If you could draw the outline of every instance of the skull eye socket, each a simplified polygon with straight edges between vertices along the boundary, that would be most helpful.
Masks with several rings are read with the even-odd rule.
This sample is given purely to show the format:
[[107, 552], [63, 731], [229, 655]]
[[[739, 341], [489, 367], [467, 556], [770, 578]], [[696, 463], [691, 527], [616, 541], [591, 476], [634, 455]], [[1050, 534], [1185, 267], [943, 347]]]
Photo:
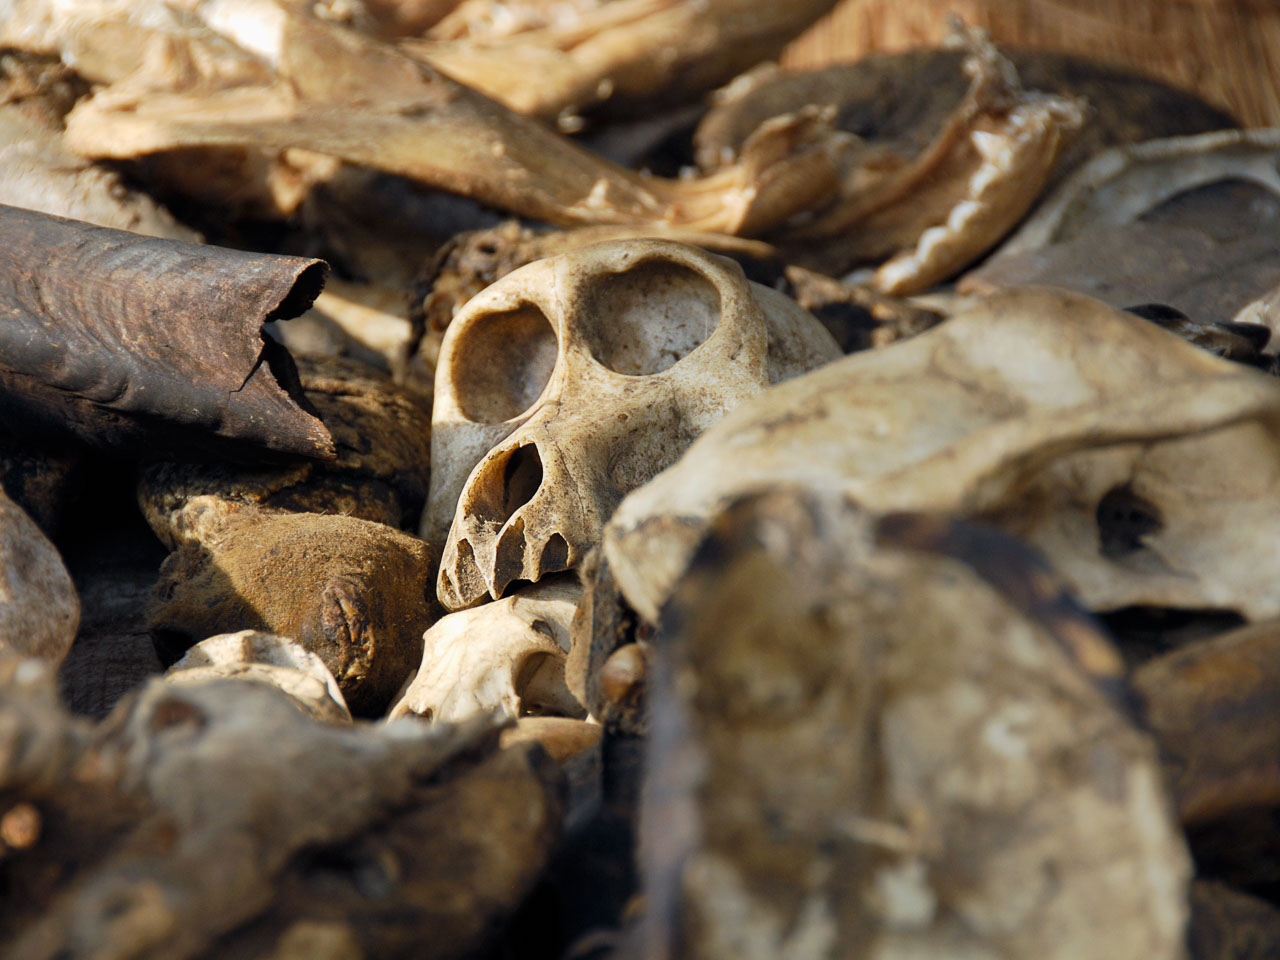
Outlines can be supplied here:
[[554, 370], [558, 355], [558, 344], [555, 331], [545, 314], [534, 305], [525, 303], [514, 309], [475, 317], [460, 334], [451, 351], [450, 370], [457, 405], [465, 417], [476, 422], [497, 423], [509, 420], [528, 410], [540, 396]]
[[687, 266], [663, 260], [648, 260], [624, 272], [595, 277], [584, 298], [587, 309], [582, 320], [584, 337], [595, 360], [616, 373], [635, 376], [655, 374], [668, 369], [708, 339], [714, 331], [721, 317], [721, 300], [718, 290], [705, 276]]

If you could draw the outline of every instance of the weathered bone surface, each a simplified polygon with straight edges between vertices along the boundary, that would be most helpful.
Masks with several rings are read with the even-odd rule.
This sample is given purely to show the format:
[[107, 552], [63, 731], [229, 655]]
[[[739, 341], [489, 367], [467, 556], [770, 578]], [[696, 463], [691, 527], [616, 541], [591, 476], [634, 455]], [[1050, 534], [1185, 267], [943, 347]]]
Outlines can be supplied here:
[[470, 606], [486, 596], [499, 599], [515, 580], [536, 581], [547, 574], [571, 568], [598, 542], [600, 529], [624, 495], [676, 460], [692, 439], [734, 407], [767, 387], [840, 356], [838, 347], [817, 321], [779, 293], [748, 282], [737, 265], [689, 246], [655, 239], [597, 245], [527, 265], [474, 297], [450, 327], [441, 348], [433, 412], [431, 488], [421, 530], [425, 540], [444, 543], [437, 596], [450, 610]]
[[25, 0], [0, 38], [27, 49], [63, 52], [90, 78], [112, 85], [77, 106], [67, 118], [67, 145], [86, 157], [119, 159], [175, 150], [248, 147], [274, 152], [300, 148], [410, 178], [534, 219], [565, 225], [600, 223], [682, 226], [706, 231], [755, 234], [829, 198], [836, 189], [849, 138], [831, 133], [818, 113], [808, 112], [766, 124], [744, 149], [741, 162], [711, 176], [688, 181], [647, 177], [610, 164], [534, 121], [518, 115], [392, 47], [270, 0], [200, 0], [181, 17], [164, 4], [79, 3], [70, 9], [41, 0]]
[[582, 589], [576, 578], [551, 578], [498, 601], [446, 615], [429, 628], [423, 638], [423, 656], [417, 675], [388, 714], [393, 718], [414, 713], [429, 720], [457, 722], [478, 713], [497, 712], [513, 718], [531, 715], [583, 716], [582, 708], [565, 684], [564, 673], [571, 623]]
[[293, 316], [305, 309], [320, 291], [326, 269], [322, 261], [249, 253], [187, 242], [146, 237], [11, 207], [0, 207], [0, 221], [7, 241], [0, 247], [0, 303], [7, 318], [0, 330], [0, 408], [8, 429], [41, 435], [70, 433], [84, 442], [106, 449], [209, 456], [225, 455], [251, 460], [333, 456], [332, 441], [324, 425], [298, 405], [299, 390], [288, 352], [263, 338], [260, 327], [268, 320]]
[[461, 5], [432, 30], [430, 42], [408, 44], [411, 51], [457, 79], [520, 112], [556, 120], [568, 127], [577, 111], [605, 104], [610, 114], [693, 99], [761, 61], [773, 59], [791, 39], [836, 5], [834, 0], [793, 0], [787, 4], [764, 0], [725, 0], [709, 5], [690, 0], [597, 0], [583, 4], [503, 3], [499, 12], [493, 3], [472, 1]]
[[40, 88], [24, 90], [15, 75], [13, 56], [0, 58], [0, 87], [6, 99], [0, 109], [0, 203], [146, 235], [192, 241], [200, 240], [196, 232], [179, 224], [170, 213], [145, 194], [127, 188], [119, 174], [89, 162], [67, 150], [62, 143], [61, 128], [52, 109], [44, 108]]
[[41, 960], [70, 956], [126, 956], [144, 959], [220, 956], [259, 958], [338, 956], [459, 958], [473, 955], [533, 885], [551, 852], [561, 819], [560, 776], [539, 750], [495, 750], [498, 731], [488, 720], [461, 727], [430, 727], [411, 720], [384, 726], [323, 724], [306, 717], [282, 692], [261, 684], [225, 680], [182, 686], [153, 682], [95, 733], [58, 709], [48, 682], [23, 663], [5, 672], [0, 724], [17, 750], [6, 751], [0, 777], [5, 796], [42, 810], [44, 827], [27, 854], [0, 862], [9, 890], [0, 912], [6, 959]]
[[1226, 130], [1194, 136], [1161, 139], [1117, 147], [1100, 154], [1070, 177], [997, 252], [996, 259], [1067, 240], [1091, 227], [1127, 225], [1160, 204], [1198, 187], [1232, 178], [1256, 183], [1274, 193], [1280, 193], [1280, 175], [1274, 162], [1280, 147], [1280, 130]]
[[1095, 611], [1140, 605], [1233, 610], [1252, 620], [1280, 615], [1275, 550], [1280, 514], [1273, 508], [1280, 478], [1280, 381], [1213, 356], [1145, 321], [1078, 294], [1029, 287], [996, 295], [927, 332], [878, 351], [853, 355], [746, 402], [696, 441], [678, 464], [624, 500], [603, 535], [605, 553], [624, 595], [645, 618], [653, 622], [709, 515], [739, 493], [784, 482], [837, 487], [872, 511], [925, 510], [984, 518], [1038, 546]]
[[389, 376], [359, 362], [342, 358], [298, 358], [299, 378], [305, 397], [322, 419], [335, 444], [336, 459], [321, 463], [311, 462], [283, 467], [242, 467], [237, 465], [158, 462], [143, 467], [138, 488], [139, 504], [156, 534], [173, 550], [182, 538], [183, 514], [195, 498], [209, 496], [280, 511], [350, 516], [400, 528], [415, 526], [425, 501], [429, 474], [430, 399], [394, 384]]
[[285, 692], [308, 714], [319, 720], [351, 721], [351, 717], [339, 687], [328, 669], [318, 657], [295, 642], [276, 635], [250, 630], [208, 638], [193, 646], [169, 670], [166, 676], [168, 682], [177, 684], [200, 683], [215, 679], [234, 679], [267, 683]]
[[1271, 238], [1280, 219], [1280, 177], [1275, 166], [1280, 153], [1280, 130], [1248, 130], [1151, 141], [1106, 151], [1069, 178], [985, 265], [960, 280], [962, 292], [986, 293], [998, 288], [1035, 282], [1082, 291], [1119, 307], [1152, 302], [1169, 304], [1194, 317], [1214, 321], [1231, 321], [1246, 305], [1280, 285], [1280, 257]]
[[443, 331], [470, 298], [514, 270], [529, 263], [600, 242], [652, 238], [672, 240], [697, 246], [745, 262], [774, 260], [778, 252], [767, 243], [721, 234], [709, 234], [675, 228], [640, 229], [608, 226], [584, 227], [572, 230], [547, 230], [508, 220], [497, 227], [457, 235], [441, 248], [417, 281], [422, 297], [421, 313], [427, 329]]
[[62, 661], [75, 638], [80, 618], [80, 605], [76, 590], [57, 550], [27, 513], [0, 490], [0, 651], [27, 657], [37, 657], [56, 668]]
[[295, 640], [323, 661], [336, 679], [352, 712], [359, 716], [379, 716], [421, 657], [421, 635], [432, 619], [427, 600], [431, 565], [427, 544], [385, 525], [348, 517], [307, 514], [276, 514], [210, 497], [195, 498], [183, 512], [182, 542], [164, 563], [149, 613], [149, 625], [162, 653], [175, 659], [179, 652], [210, 636], [247, 629], [260, 630]]
[[[987, 548], [997, 539], [1008, 547], [971, 556], [905, 544], [838, 494], [777, 491], [741, 499], [718, 517], [663, 614], [653, 700], [651, 761], [641, 824], [647, 901], [645, 957], [832, 958], [853, 944], [879, 960], [931, 957], [1182, 960], [1190, 859], [1166, 798], [1155, 744], [1103, 695], [1065, 652], [1054, 629], [999, 584], [1028, 578], [1024, 547], [984, 530], [972, 538]], [[954, 545], [966, 540], [960, 524], [942, 539]]]

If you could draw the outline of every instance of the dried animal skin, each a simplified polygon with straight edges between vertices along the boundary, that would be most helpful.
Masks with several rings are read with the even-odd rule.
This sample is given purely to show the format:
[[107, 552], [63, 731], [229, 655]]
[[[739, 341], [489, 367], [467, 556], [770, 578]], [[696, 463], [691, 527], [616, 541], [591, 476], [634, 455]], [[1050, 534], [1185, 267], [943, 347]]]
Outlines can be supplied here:
[[[993, 556], [963, 557], [903, 545], [837, 494], [778, 490], [744, 498], [719, 515], [661, 617], [650, 766], [641, 825], [647, 908], [646, 957], [836, 957], [857, 949], [881, 960], [927, 957], [1150, 958], [1183, 958], [1190, 860], [1164, 794], [1155, 744], [1097, 690], [1057, 643], [1053, 625], [1042, 621], [970, 564]], [[1027, 579], [1021, 548], [1013, 544], [1005, 576]]]
[[261, 327], [267, 320], [294, 316], [308, 306], [322, 287], [325, 267], [321, 261], [247, 253], [193, 243], [145, 237], [10, 207], [0, 207], [6, 242], [0, 250], [0, 302], [9, 320], [0, 328], [0, 405], [8, 429], [37, 435], [70, 434], [91, 445], [113, 451], [146, 449], [152, 456], [179, 452], [198, 457], [224, 456], [250, 460], [332, 457], [332, 440], [322, 424], [297, 404], [299, 392], [288, 352], [262, 338]]
[[275, 635], [250, 630], [208, 638], [193, 646], [169, 670], [166, 676], [167, 682], [181, 684], [207, 682], [214, 679], [233, 679], [267, 683], [285, 692], [309, 715], [319, 720], [350, 721], [351, 717], [341, 692], [331, 673], [320, 659], [293, 641]]
[[[471, 955], [529, 890], [551, 851], [561, 816], [558, 775], [544, 756], [525, 749], [496, 751], [497, 729], [485, 723], [433, 728], [410, 722], [386, 726], [320, 724], [303, 715], [282, 693], [260, 684], [224, 680], [181, 687], [154, 682], [104, 726], [91, 746], [76, 724], [50, 710], [19, 716], [8, 698], [0, 721], [29, 740], [38, 720], [77, 748], [57, 755], [47, 787], [38, 794], [25, 780], [6, 775], [3, 786], [41, 799], [50, 812], [41, 865], [31, 859], [6, 862], [10, 883], [21, 890], [51, 865], [80, 867], [47, 892], [48, 906], [37, 916], [22, 916], [14, 899], [6, 898], [1, 918], [7, 957], [38, 960], [71, 954], [128, 956], [146, 960], [226, 956], [266, 959], [298, 940], [300, 927], [325, 924], [333, 934], [343, 930], [364, 956], [452, 958]], [[77, 823], [96, 825], [98, 857], [77, 861], [68, 835]], [[80, 804], [77, 821], [64, 818], [65, 796], [96, 791], [97, 804]]]
[[1186, 646], [1144, 663], [1134, 674], [1133, 683], [1144, 703], [1144, 718], [1165, 751], [1171, 786], [1183, 821], [1192, 824], [1223, 818], [1242, 811], [1280, 806], [1280, 766], [1277, 762], [1277, 723], [1270, 715], [1277, 700], [1276, 682], [1280, 672], [1280, 621], [1271, 620], [1246, 626], [1211, 639]]
[[925, 333], [877, 351], [850, 356], [744, 403], [694, 442], [678, 464], [624, 500], [604, 533], [605, 554], [626, 599], [651, 623], [711, 513], [740, 493], [785, 482], [841, 489], [872, 511], [925, 510], [985, 519], [1039, 547], [1092, 610], [1110, 610], [1136, 605], [1236, 611], [1252, 620], [1280, 615], [1273, 544], [1280, 533], [1274, 504], [1280, 477], [1280, 381], [1212, 356], [1153, 325], [1076, 293], [1030, 288], [999, 293]]
[[299, 375], [304, 394], [330, 431], [338, 455], [332, 461], [283, 467], [244, 467], [233, 464], [151, 463], [141, 469], [137, 500], [154, 532], [172, 550], [182, 538], [183, 513], [194, 499], [208, 496], [284, 512], [347, 515], [399, 528], [415, 526], [426, 497], [429, 473], [430, 399], [393, 384], [387, 375], [356, 361], [334, 358], [317, 359], [298, 358]]
[[512, 30], [485, 29], [476, 15], [500, 5], [504, 24], [518, 22], [524, 11], [521, 4], [479, 2], [465, 3], [431, 32], [433, 42], [409, 44], [409, 50], [458, 80], [521, 113], [561, 121], [598, 104], [607, 104], [610, 114], [692, 99], [758, 63], [775, 57], [790, 40], [836, 5], [834, 0], [796, 0], [784, 4], [750, 0], [724, 0], [711, 4], [682, 0], [620, 0], [582, 5], [569, 16], [563, 3], [543, 17], [534, 9], [528, 23]]
[[462, 609], [486, 597], [500, 598], [511, 583], [573, 568], [597, 542], [602, 525], [624, 495], [673, 462], [697, 434], [738, 404], [772, 384], [836, 358], [839, 349], [819, 323], [778, 292], [748, 282], [736, 264], [683, 244], [649, 239], [600, 244], [526, 265], [474, 297], [450, 326], [441, 349], [432, 422], [432, 479], [421, 532], [430, 543], [444, 542], [437, 596], [448, 609]]
[[777, 239], [793, 248], [803, 264], [838, 275], [854, 264], [893, 256], [876, 271], [874, 283], [882, 292], [901, 295], [921, 291], [950, 276], [992, 247], [1030, 209], [1051, 175], [1063, 151], [1085, 122], [1084, 101], [1050, 94], [1030, 93], [1022, 89], [1013, 66], [978, 33], [963, 36], [971, 51], [964, 65], [971, 82], [964, 99], [921, 151], [908, 156], [872, 143], [865, 148], [865, 159], [846, 175], [840, 199], [810, 222], [800, 223]]
[[579, 718], [583, 710], [564, 684], [564, 664], [569, 645], [569, 629], [582, 589], [576, 579], [550, 579], [502, 599], [440, 618], [424, 635], [422, 662], [414, 679], [388, 713], [391, 718], [414, 714], [430, 720], [458, 722], [479, 713], [498, 713], [512, 718], [547, 714]]
[[429, 548], [423, 542], [384, 525], [347, 517], [308, 514], [273, 514], [210, 497], [195, 498], [183, 513], [182, 543], [164, 563], [149, 613], [149, 626], [160, 648], [172, 656], [208, 636], [246, 629], [261, 630], [289, 638], [320, 657], [336, 679], [351, 710], [357, 716], [379, 715], [421, 657], [421, 634], [432, 618], [427, 599], [431, 569]]
[[[963, 70], [966, 51], [954, 49], [925, 49], [865, 55], [854, 62], [799, 73], [765, 66], [742, 77], [718, 93], [716, 102], [700, 123], [694, 139], [700, 168], [712, 171], [736, 155], [745, 139], [764, 121], [808, 104], [834, 107], [836, 127], [909, 156], [924, 150], [937, 131], [963, 102], [970, 83]], [[1062, 156], [1050, 182], [1051, 186], [1103, 148], [1151, 139], [1204, 133], [1236, 126], [1235, 119], [1187, 92], [1118, 68], [1072, 55], [1042, 50], [1003, 49], [1025, 88], [1089, 101], [1089, 120]]]
[[56, 668], [63, 660], [75, 637], [80, 617], [80, 604], [74, 586], [57, 550], [31, 518], [0, 490], [0, 652], [38, 658]]
[[1211, 880], [1195, 880], [1191, 886], [1191, 903], [1192, 913], [1188, 939], [1192, 960], [1264, 960], [1280, 951], [1280, 910], [1266, 900], [1246, 894], [1223, 883]]
[[72, 449], [61, 450], [27, 444], [7, 436], [0, 430], [0, 484], [5, 494], [27, 513], [46, 536], [56, 537], [63, 513], [73, 494], [83, 461], [82, 452]]
[[[524, 119], [393, 48], [265, 0], [245, 0], [231, 17], [225, 4], [204, 0], [191, 10], [224, 46], [241, 51], [232, 68], [186, 51], [209, 40], [167, 21], [153, 37], [161, 67], [144, 66], [126, 80], [106, 66], [93, 78], [120, 81], [79, 105], [67, 119], [68, 147], [89, 157], [120, 159], [175, 149], [248, 146], [271, 151], [301, 148], [417, 180], [531, 218], [563, 225], [610, 223], [639, 226], [670, 225], [723, 233], [756, 233], [824, 200], [834, 191], [847, 138], [832, 136], [816, 114], [785, 118], [761, 128], [737, 165], [706, 178], [687, 181], [646, 177], [609, 164], [531, 120]], [[142, 23], [154, 14], [151, 4], [133, 11], [83, 9], [51, 31], [38, 25], [41, 3], [32, 1], [33, 15], [9, 25], [9, 40], [43, 49], [77, 47], [77, 65], [85, 70], [95, 62], [84, 50], [102, 42], [118, 55], [134, 29], [125, 14]], [[242, 61], [270, 74], [265, 78], [242, 66]], [[129, 52], [135, 64], [141, 59], [135, 45]], [[180, 70], [169, 62], [185, 56]], [[205, 59], [215, 64], [202, 74]]]

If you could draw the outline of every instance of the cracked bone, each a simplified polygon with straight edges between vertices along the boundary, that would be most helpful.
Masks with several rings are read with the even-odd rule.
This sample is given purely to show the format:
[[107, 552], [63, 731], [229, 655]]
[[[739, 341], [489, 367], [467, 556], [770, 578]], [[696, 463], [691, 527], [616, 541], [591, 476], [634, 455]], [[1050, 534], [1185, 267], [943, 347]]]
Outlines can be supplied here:
[[781, 294], [747, 281], [738, 265], [684, 244], [650, 239], [599, 244], [526, 265], [473, 297], [447, 330], [440, 354], [432, 424], [432, 478], [421, 533], [428, 542], [445, 542], [437, 593], [448, 609], [462, 609], [486, 597], [501, 598], [515, 580], [531, 581], [575, 566], [598, 541], [600, 529], [623, 496], [673, 462], [702, 430], [766, 387], [839, 357], [839, 348], [819, 322]]

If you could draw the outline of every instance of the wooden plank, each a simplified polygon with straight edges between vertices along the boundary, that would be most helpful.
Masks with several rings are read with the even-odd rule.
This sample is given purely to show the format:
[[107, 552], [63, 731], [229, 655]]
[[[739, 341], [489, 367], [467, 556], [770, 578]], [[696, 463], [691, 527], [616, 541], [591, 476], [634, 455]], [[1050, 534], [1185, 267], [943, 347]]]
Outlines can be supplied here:
[[792, 44], [781, 59], [785, 66], [800, 69], [855, 59], [870, 51], [892, 51], [939, 44], [947, 32], [947, 15], [954, 12], [970, 25], [984, 27], [999, 44], [1076, 53], [1129, 68], [1187, 90], [1236, 115], [1245, 126], [1280, 126], [1280, 4], [1268, 0], [1127, 0], [1122, 5], [1109, 0], [922, 0], [906, 4], [892, 0], [845, 0], [834, 11]]

